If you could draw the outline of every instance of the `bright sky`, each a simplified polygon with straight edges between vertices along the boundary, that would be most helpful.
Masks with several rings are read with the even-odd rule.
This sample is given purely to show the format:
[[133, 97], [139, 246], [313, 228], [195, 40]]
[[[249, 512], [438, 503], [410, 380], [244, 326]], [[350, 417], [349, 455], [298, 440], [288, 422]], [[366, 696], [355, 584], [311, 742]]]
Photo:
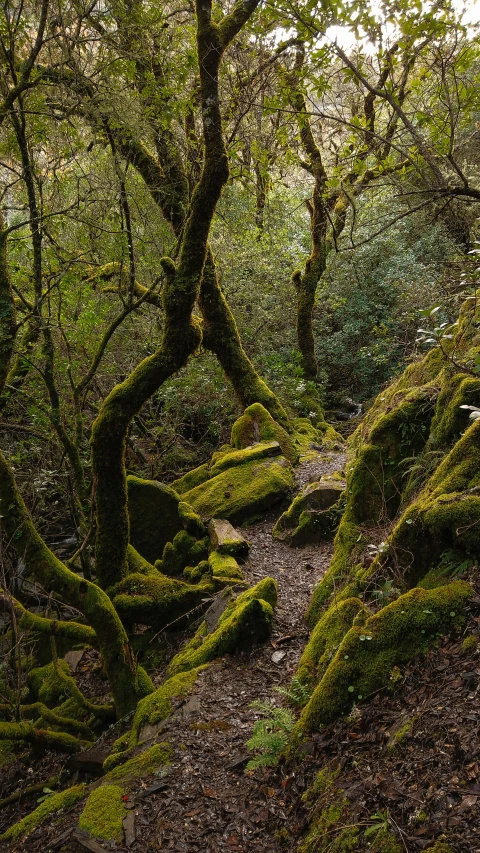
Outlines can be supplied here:
[[[480, 0], [454, 0], [453, 5], [462, 16], [463, 23], [472, 27], [480, 25]], [[356, 40], [353, 33], [345, 28], [337, 26], [333, 26], [327, 29], [327, 36], [330, 40], [335, 41], [344, 49], [350, 48], [354, 45]], [[387, 25], [386, 29], [388, 33], [389, 28]], [[376, 3], [371, 3], [375, 7]]]

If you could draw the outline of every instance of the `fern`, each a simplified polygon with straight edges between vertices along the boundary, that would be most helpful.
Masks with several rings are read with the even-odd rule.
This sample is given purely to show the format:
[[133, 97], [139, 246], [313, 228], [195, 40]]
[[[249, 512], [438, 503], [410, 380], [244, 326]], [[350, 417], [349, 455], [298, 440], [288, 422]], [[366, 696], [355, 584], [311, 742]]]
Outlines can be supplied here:
[[291, 685], [289, 688], [279, 687], [274, 687], [275, 692], [284, 697], [292, 704], [301, 708], [310, 700], [312, 689], [306, 686], [295, 676], [292, 679]]
[[263, 715], [263, 719], [258, 720], [254, 723], [252, 737], [247, 741], [246, 745], [249, 750], [259, 753], [247, 763], [246, 770], [253, 770], [258, 768], [275, 766], [278, 762], [282, 751], [287, 744], [295, 723], [295, 717], [289, 709], [277, 706], [270, 703], [257, 700], [249, 706]]

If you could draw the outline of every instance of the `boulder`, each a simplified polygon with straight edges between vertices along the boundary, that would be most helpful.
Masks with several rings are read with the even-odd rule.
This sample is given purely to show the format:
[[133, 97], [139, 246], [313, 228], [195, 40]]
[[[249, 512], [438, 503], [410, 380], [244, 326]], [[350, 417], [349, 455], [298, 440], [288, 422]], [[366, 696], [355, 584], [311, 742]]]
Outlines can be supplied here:
[[249, 546], [247, 540], [232, 526], [228, 520], [212, 518], [208, 527], [208, 531], [211, 545], [211, 549], [225, 555], [230, 555], [240, 562], [242, 562], [248, 557]]
[[264, 578], [259, 584], [247, 590], [229, 603], [218, 620], [216, 629], [210, 634], [206, 623], [204, 620], [195, 635], [171, 661], [168, 670], [170, 676], [196, 668], [224, 655], [250, 651], [255, 644], [263, 642], [269, 637], [272, 625], [273, 612], [277, 599], [277, 586], [272, 578]]
[[292, 544], [302, 545], [311, 542], [318, 541], [331, 533], [332, 525], [336, 520], [337, 525], [340, 516], [338, 512], [328, 513], [331, 508], [337, 505], [345, 490], [345, 482], [331, 479], [322, 479], [315, 483], [307, 484], [294, 499], [288, 510], [278, 519], [272, 534], [278, 538], [290, 540], [297, 539]]
[[172, 542], [176, 534], [184, 528], [179, 513], [180, 498], [173, 489], [158, 482], [141, 479], [130, 475], [127, 480], [130, 527], [130, 541], [132, 545], [141, 556], [150, 563], [154, 563], [156, 559], [160, 558], [167, 542]]
[[[212, 465], [210, 469], [210, 477], [215, 476], [223, 471], [238, 465], [242, 465], [248, 462], [281, 455], [282, 451], [278, 441], [272, 441], [268, 442], [260, 442], [246, 447], [240, 450], [232, 450], [217, 456], [221, 456]], [[212, 461], [214, 457], [218, 454], [213, 454]]]
[[243, 577], [242, 572], [235, 558], [229, 555], [222, 554], [217, 551], [213, 551], [209, 556], [208, 562], [210, 567], [212, 578], [217, 578], [235, 581], [238, 580], [242, 581]]
[[285, 457], [276, 457], [274, 461], [249, 462], [228, 469], [186, 493], [183, 497], [204, 520], [216, 517], [227, 519], [231, 522], [240, 524], [252, 519], [265, 512], [285, 498], [293, 487], [293, 471]]
[[282, 453], [291, 463], [295, 463], [299, 455], [295, 448], [292, 440], [284, 428], [279, 425], [262, 405], [258, 403], [254, 403], [246, 409], [243, 415], [233, 424], [231, 435], [231, 443], [235, 449], [245, 449], [256, 443], [277, 441], [280, 446]]

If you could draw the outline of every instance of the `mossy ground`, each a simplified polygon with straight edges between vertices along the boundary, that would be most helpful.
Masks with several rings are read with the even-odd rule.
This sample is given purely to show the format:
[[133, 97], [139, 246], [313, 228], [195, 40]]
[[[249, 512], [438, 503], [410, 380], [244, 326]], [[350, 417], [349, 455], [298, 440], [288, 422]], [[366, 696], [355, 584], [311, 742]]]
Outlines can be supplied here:
[[119, 843], [123, 842], [123, 820], [127, 813], [123, 800], [124, 790], [119, 785], [111, 784], [103, 784], [90, 794], [79, 820], [79, 827], [93, 837], [103, 840]]

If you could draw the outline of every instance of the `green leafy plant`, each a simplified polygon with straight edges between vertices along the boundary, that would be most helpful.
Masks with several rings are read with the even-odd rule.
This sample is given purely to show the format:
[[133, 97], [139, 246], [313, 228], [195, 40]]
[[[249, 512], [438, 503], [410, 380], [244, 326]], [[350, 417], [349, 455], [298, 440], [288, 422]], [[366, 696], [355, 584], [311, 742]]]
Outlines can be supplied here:
[[282, 751], [287, 744], [295, 723], [294, 714], [289, 709], [266, 702], [256, 700], [249, 706], [264, 716], [254, 723], [252, 737], [247, 741], [246, 745], [249, 750], [259, 753], [246, 764], [246, 770], [254, 770], [260, 767], [274, 767], [278, 762]]
[[303, 684], [295, 675], [292, 679], [291, 685], [289, 688], [279, 687], [274, 687], [275, 692], [288, 700], [293, 705], [300, 708], [304, 706], [310, 698], [312, 691], [312, 689]]
[[372, 823], [364, 832], [364, 836], [365, 838], [373, 836], [382, 831], [384, 832], [388, 830], [389, 820], [389, 814], [387, 809], [386, 811], [382, 812], [375, 813], [370, 816]]
[[388, 601], [392, 600], [397, 597], [400, 591], [394, 584], [393, 580], [387, 580], [376, 589], [372, 591], [371, 595], [378, 603], [383, 604]]

